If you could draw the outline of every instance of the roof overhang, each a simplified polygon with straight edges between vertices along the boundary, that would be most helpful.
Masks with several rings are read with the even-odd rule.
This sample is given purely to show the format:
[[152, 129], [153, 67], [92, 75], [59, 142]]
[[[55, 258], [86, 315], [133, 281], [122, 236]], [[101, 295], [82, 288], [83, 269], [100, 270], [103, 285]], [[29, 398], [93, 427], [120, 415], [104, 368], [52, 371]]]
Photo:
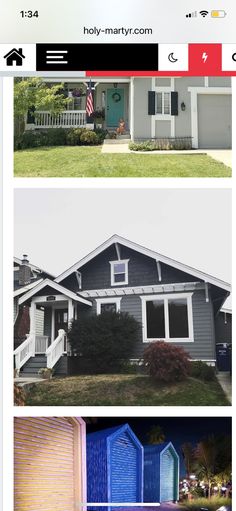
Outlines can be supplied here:
[[120, 236], [115, 234], [90, 253], [61, 274], [55, 279], [55, 282], [60, 282], [77, 270], [79, 269], [90, 261], [95, 257], [115, 243], [118, 243], [149, 257], [155, 260], [163, 263], [196, 277], [196, 278], [225, 290], [226, 291], [231, 292], [231, 288], [230, 284], [201, 271], [195, 269], [187, 265], [165, 256], [154, 251], [146, 248], [136, 243], [130, 241]]
[[45, 279], [32, 289], [30, 290], [22, 296], [19, 300], [19, 305], [20, 305], [24, 303], [30, 299], [40, 291], [46, 287], [48, 286], [69, 298], [77, 302], [90, 306], [92, 306], [92, 303], [88, 300], [78, 295], [57, 283], [49, 279]]
[[35, 287], [40, 283], [43, 282], [43, 279], [39, 279], [32, 283], [22, 287], [14, 291], [14, 297], [20, 296], [21, 295], [25, 293]]
[[[37, 266], [30, 263], [28, 263], [28, 266], [34, 271], [41, 272], [46, 274], [50, 277], [54, 279], [55, 277], [56, 276], [49, 273], [49, 272]], [[21, 259], [14, 256], [13, 261], [15, 263], [20, 266], [21, 264], [22, 266], [22, 261]]]

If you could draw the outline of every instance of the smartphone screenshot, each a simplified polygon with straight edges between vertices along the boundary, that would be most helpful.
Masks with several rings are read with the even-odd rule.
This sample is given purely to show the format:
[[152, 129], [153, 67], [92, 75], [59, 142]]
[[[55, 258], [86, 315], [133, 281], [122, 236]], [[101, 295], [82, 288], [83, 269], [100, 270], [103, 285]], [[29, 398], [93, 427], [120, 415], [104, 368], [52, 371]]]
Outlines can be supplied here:
[[150, 0], [91, 1], [71, 0], [67, 3], [12, 0], [0, 6], [0, 159], [2, 206], [1, 210], [2, 376], [2, 458], [3, 509], [11, 511], [132, 511], [232, 511], [233, 461], [232, 421], [234, 416], [232, 337], [232, 267], [234, 244], [233, 211], [235, 143], [236, 52], [235, 29], [236, 7], [232, 1], [185, 2]]

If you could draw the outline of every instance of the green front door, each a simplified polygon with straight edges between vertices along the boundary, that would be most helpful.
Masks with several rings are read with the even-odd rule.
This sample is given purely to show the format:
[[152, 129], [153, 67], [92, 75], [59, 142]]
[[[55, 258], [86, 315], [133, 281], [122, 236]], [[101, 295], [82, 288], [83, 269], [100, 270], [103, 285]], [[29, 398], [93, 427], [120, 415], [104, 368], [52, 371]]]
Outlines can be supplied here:
[[106, 117], [106, 121], [107, 127], [118, 127], [120, 118], [124, 119], [124, 89], [120, 88], [114, 88], [112, 89], [107, 89], [107, 94]]

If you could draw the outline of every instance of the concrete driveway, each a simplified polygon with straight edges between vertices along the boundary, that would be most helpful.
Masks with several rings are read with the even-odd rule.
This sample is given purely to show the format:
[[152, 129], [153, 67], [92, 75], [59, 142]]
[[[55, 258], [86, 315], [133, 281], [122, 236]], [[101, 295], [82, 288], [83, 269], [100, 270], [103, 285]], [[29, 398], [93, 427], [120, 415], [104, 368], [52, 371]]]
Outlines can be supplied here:
[[226, 149], [224, 150], [205, 150], [206, 154], [216, 160], [221, 162], [227, 166], [232, 168], [232, 150], [228, 150]]

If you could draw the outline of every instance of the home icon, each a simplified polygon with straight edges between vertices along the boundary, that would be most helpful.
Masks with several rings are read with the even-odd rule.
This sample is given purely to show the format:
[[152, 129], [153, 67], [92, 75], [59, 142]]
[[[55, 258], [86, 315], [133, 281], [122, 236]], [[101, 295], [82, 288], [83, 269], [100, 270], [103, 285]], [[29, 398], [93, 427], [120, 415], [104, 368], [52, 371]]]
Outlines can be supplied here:
[[13, 66], [14, 62], [16, 65], [17, 66], [22, 66], [23, 60], [25, 57], [23, 54], [22, 48], [19, 48], [18, 50], [15, 48], [14, 48], [8, 52], [4, 57], [6, 60], [6, 65], [9, 66]]

